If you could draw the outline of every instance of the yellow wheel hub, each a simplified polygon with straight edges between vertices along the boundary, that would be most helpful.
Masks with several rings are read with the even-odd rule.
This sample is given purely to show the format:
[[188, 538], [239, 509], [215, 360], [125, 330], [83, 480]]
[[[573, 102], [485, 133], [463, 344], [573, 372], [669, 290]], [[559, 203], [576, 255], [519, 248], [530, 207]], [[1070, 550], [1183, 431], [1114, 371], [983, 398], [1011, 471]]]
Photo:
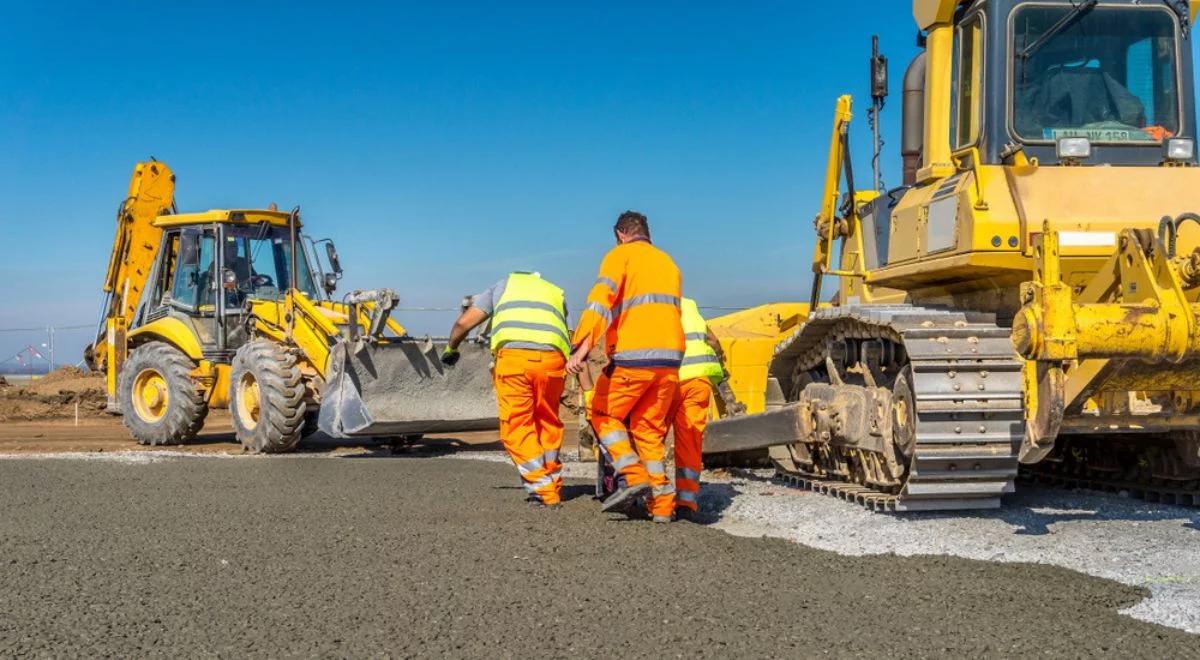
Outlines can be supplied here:
[[253, 429], [257, 426], [261, 412], [261, 397], [259, 385], [252, 374], [246, 373], [238, 381], [236, 390], [237, 412], [239, 419], [246, 429]]
[[136, 414], [144, 421], [151, 423], [156, 423], [162, 419], [166, 413], [170, 400], [169, 388], [165, 377], [158, 370], [147, 368], [139, 372], [134, 380], [132, 398]]

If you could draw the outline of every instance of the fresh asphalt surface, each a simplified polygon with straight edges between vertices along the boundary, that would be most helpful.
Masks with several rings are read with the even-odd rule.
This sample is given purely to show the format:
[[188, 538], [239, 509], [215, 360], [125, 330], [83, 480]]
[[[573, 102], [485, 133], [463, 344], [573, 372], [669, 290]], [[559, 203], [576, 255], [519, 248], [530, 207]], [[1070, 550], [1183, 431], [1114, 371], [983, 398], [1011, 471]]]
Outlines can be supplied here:
[[570, 485], [563, 510], [537, 510], [524, 505], [512, 466], [476, 461], [415, 457], [147, 457], [129, 460], [0, 459], [0, 655], [467, 656], [475, 657], [889, 656], [991, 655], [1190, 657], [1200, 655], [1200, 638], [1117, 614], [1146, 594], [1138, 589], [1043, 565], [1001, 564], [942, 557], [847, 557], [779, 540], [735, 537], [697, 524], [656, 525], [601, 513], [582, 482]]

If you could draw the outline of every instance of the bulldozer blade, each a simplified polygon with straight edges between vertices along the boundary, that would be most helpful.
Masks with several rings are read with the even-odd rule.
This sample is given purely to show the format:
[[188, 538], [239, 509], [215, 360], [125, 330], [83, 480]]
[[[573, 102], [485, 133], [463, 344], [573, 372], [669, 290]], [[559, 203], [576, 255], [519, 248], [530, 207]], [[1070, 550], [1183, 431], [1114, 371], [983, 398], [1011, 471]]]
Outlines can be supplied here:
[[799, 403], [791, 403], [778, 408], [757, 414], [736, 416], [715, 420], [709, 423], [704, 433], [702, 453], [708, 455], [762, 449], [780, 445], [788, 445], [798, 442], [802, 436], [800, 423], [802, 411]]
[[405, 337], [378, 343], [340, 341], [334, 346], [330, 359], [329, 379], [323, 394], [318, 420], [319, 429], [331, 437], [398, 436], [497, 429], [498, 425], [497, 408], [490, 372], [491, 354], [487, 347], [476, 343], [465, 343], [460, 346], [460, 361], [453, 367], [443, 365], [439, 356], [446, 342]]

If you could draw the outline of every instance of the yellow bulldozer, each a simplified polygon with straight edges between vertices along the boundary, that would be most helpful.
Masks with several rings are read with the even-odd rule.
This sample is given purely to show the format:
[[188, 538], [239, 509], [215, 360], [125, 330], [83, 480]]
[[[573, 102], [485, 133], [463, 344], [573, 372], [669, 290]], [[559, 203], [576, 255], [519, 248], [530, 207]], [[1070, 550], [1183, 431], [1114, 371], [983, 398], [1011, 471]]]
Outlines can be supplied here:
[[[109, 410], [123, 415], [125, 424], [139, 444], [182, 444], [197, 435], [210, 408], [229, 408], [238, 440], [248, 451], [274, 453], [293, 450], [302, 436], [320, 430], [334, 438], [381, 437], [399, 441], [434, 432], [454, 432], [495, 428], [497, 420], [489, 373], [490, 353], [479, 341], [465, 342], [459, 364], [448, 369], [437, 356], [443, 345], [433, 338], [413, 338], [391, 315], [399, 302], [394, 290], [351, 291], [339, 300], [332, 299], [343, 270], [332, 240], [314, 240], [304, 232], [298, 207], [290, 211], [241, 209], [178, 213], [174, 201], [175, 175], [165, 163], [153, 161], [136, 164], [127, 196], [118, 209], [116, 234], [105, 281], [103, 310], [95, 341], [84, 351], [89, 366], [106, 374]], [[323, 244], [327, 263], [317, 254]]]
[[[913, 0], [921, 50], [903, 76], [903, 186], [856, 185], [850, 158], [851, 97], [838, 99], [815, 238], [812, 297], [808, 302], [760, 307], [711, 323], [726, 344], [736, 393], [752, 413], [715, 421], [706, 433], [705, 453], [766, 450], [783, 480], [882, 510], [914, 511], [996, 507], [1014, 485], [1020, 463], [1031, 476], [1082, 486], [1124, 490], [1150, 499], [1200, 505], [1200, 228], [1200, 170], [1197, 166], [1192, 30], [1200, 2], [1190, 0]], [[885, 60], [872, 58], [872, 112], [877, 114], [887, 93]], [[832, 299], [823, 285], [837, 283]]]

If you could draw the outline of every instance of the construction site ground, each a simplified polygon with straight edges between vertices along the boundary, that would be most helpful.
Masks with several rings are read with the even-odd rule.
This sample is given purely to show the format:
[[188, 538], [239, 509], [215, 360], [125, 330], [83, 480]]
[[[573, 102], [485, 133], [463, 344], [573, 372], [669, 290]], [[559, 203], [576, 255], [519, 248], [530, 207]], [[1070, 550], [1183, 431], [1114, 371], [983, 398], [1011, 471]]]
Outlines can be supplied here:
[[[109, 420], [76, 429], [60, 423], [0, 425], [8, 459], [0, 461], [0, 654], [140, 654], [505, 655], [504, 650], [552, 649], [559, 654], [643, 656], [677, 654], [925, 656], [947, 654], [1200, 656], [1200, 638], [1180, 629], [1195, 629], [1198, 521], [1195, 512], [1129, 502], [1116, 497], [1037, 489], [1018, 494], [1001, 513], [907, 517], [868, 513], [846, 503], [777, 486], [755, 472], [716, 473], [707, 480], [701, 497], [705, 523], [662, 526], [601, 513], [590, 497], [590, 464], [570, 463], [566, 507], [556, 512], [525, 506], [514, 471], [488, 438], [429, 440], [428, 449], [396, 454], [378, 444], [332, 450], [320, 439], [292, 457], [243, 456], [218, 428], [197, 445], [171, 450], [137, 450]], [[1126, 584], [1032, 561], [1057, 562], [1085, 555], [1111, 568], [1130, 561], [1145, 581]]]
[[377, 441], [346, 445], [316, 436], [292, 456], [250, 456], [235, 443], [227, 415], [215, 411], [199, 440], [182, 448], [140, 448], [129, 439], [118, 418], [100, 414], [63, 417], [0, 423], [0, 655], [199, 655], [452, 656], [578, 655], [590, 657], [735, 656], [927, 657], [936, 655], [1200, 657], [1200, 512], [1101, 494], [1040, 487], [1024, 487], [1000, 511], [912, 516], [871, 513], [852, 504], [774, 484], [768, 471], [708, 471], [701, 495], [701, 521], [663, 526], [601, 512], [591, 497], [593, 464], [568, 462], [566, 505], [556, 512], [529, 507], [494, 432], [432, 438], [400, 453]]

